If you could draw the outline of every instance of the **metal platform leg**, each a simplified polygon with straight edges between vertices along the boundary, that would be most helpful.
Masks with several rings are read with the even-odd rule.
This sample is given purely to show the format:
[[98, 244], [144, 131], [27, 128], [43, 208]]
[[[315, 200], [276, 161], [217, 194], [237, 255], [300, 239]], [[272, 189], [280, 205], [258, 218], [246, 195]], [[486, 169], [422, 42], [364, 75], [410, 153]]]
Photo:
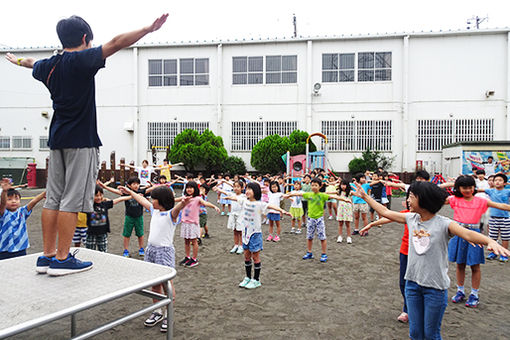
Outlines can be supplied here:
[[169, 340], [173, 338], [173, 324], [174, 320], [173, 315], [173, 296], [172, 285], [170, 281], [170, 280], [166, 282], [166, 287], [168, 299], [170, 300], [170, 303], [166, 306], [167, 310], [167, 339]]
[[76, 335], [76, 314], [71, 314], [71, 337], [75, 337]]

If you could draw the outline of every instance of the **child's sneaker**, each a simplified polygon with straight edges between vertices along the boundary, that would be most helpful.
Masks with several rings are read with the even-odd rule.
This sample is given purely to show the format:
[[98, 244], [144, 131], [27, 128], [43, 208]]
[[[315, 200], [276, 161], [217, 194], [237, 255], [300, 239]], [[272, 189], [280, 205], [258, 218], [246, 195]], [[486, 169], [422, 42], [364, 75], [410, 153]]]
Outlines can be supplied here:
[[138, 253], [140, 257], [144, 257], [145, 256], [145, 252], [143, 247], [139, 249], [139, 253]]
[[203, 238], [207, 239], [211, 238], [210, 237], [208, 233], [205, 233]]
[[500, 262], [508, 262], [508, 257], [506, 256], [500, 256], [499, 259]]
[[359, 230], [354, 230], [351, 235], [359, 235]]
[[491, 254], [490, 252], [486, 258], [489, 260], [493, 260], [497, 258], [497, 255], [495, 253], [491, 252]]
[[273, 242], [279, 242], [280, 240], [280, 239], [279, 235], [275, 235], [273, 238]]
[[47, 271], [47, 274], [51, 276], [61, 276], [80, 272], [92, 269], [92, 262], [88, 261], [82, 261], [78, 260], [75, 256], [78, 251], [77, 250], [72, 254], [69, 253], [65, 260], [61, 261], [55, 258], [53, 258], [51, 262]]
[[130, 254], [128, 250], [126, 248], [123, 253], [123, 257], [130, 257]]
[[463, 292], [459, 291], [457, 291], [456, 295], [452, 297], [451, 301], [454, 303], [458, 303], [463, 301], [465, 298], [465, 294]]
[[36, 272], [40, 273], [41, 274], [46, 274], [49, 267], [50, 263], [54, 257], [39, 256], [36, 263]]
[[273, 237], [270, 233], [269, 235], [266, 239], [267, 242], [268, 240], [268, 242], [273, 240]]
[[322, 254], [320, 260], [320, 262], [324, 262], [323, 263], [327, 262], [328, 258], [327, 254]]
[[197, 266], [199, 264], [198, 260], [191, 258], [186, 264], [186, 266], [191, 268]]
[[313, 253], [311, 252], [307, 252], [302, 258], [303, 260], [314, 259]]
[[340, 234], [337, 238], [337, 242], [336, 240], [337, 243], [342, 243], [343, 239], [343, 238]]
[[404, 323], [408, 323], [409, 319], [408, 314], [404, 312], [403, 312], [398, 316], [397, 320], [400, 322]]
[[237, 252], [238, 248], [237, 244], [236, 246], [235, 244], [234, 246], [230, 251], [231, 254], [233, 254]]
[[244, 287], [247, 289], [254, 289], [260, 287], [261, 285], [260, 281], [253, 279]]
[[295, 233], [297, 234], [301, 234], [302, 233], [301, 229], [297, 229]]
[[236, 254], [237, 252], [238, 256], [239, 254], [243, 254], [244, 252], [244, 250], [242, 246], [238, 246]]
[[144, 322], [144, 325], [147, 327], [152, 327], [156, 325], [157, 323], [161, 322], [164, 318], [162, 314], [158, 312], [154, 311]]
[[466, 307], [475, 308], [478, 306], [479, 302], [479, 298], [472, 294], [470, 294], [466, 303], [465, 304]]
[[295, 233], [295, 228], [291, 228], [290, 233], [293, 234]]
[[329, 215], [328, 220], [332, 220], [333, 218], [333, 216], [331, 215]]
[[192, 258], [188, 257], [185, 257], [184, 259], [179, 262], [179, 265], [183, 266], [187, 264], [186, 263]]
[[222, 216], [226, 215], [225, 214], [222, 210], [221, 215]]
[[347, 239], [347, 244], [352, 244], [352, 238], [348, 236]]
[[245, 288], [247, 284], [251, 281], [251, 279], [247, 277], [245, 277], [242, 282], [239, 283], [239, 287], [244, 288]]
[[197, 242], [199, 246], [202, 245], [202, 241], [200, 237], [199, 239], [198, 237]]
[[168, 322], [167, 318], [164, 318], [162, 324], [160, 328], [160, 330], [162, 333], [166, 333], [167, 331], [168, 326], [167, 323]]
[[229, 213], [228, 211], [227, 216], [230, 216], [230, 212]]

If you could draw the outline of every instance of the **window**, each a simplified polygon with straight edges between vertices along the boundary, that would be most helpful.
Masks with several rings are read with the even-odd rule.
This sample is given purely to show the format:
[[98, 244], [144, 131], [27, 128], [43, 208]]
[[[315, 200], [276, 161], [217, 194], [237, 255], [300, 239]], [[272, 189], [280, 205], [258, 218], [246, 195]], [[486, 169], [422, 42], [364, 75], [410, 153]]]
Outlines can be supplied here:
[[185, 59], [179, 59], [180, 77], [178, 77], [178, 60], [176, 59], [149, 59], [149, 87], [172, 86], [178, 86], [178, 78], [181, 86], [204, 85], [209, 85], [209, 58], [187, 58]]
[[232, 122], [231, 151], [251, 151], [254, 146], [262, 139], [267, 136], [275, 134], [282, 136], [289, 136], [293, 131], [297, 129], [297, 121], [288, 121], [284, 122], [280, 121], [260, 122], [254, 121], [256, 122]]
[[369, 81], [387, 81], [391, 80], [391, 76], [392, 56], [391, 52], [365, 52], [361, 53], [358, 53], [358, 81], [362, 82]]
[[447, 120], [417, 120], [417, 151], [441, 151], [443, 146], [451, 143], [467, 141], [491, 141], [494, 137], [494, 119], [454, 119]]
[[21, 150], [31, 150], [32, 148], [32, 138], [29, 136], [13, 136], [12, 139], [12, 149]]
[[322, 54], [322, 82], [354, 82], [355, 68], [355, 53], [349, 53], [347, 54]]
[[40, 136], [39, 141], [39, 150], [49, 150], [48, 143], [48, 136]]
[[10, 150], [10, 137], [4, 136], [0, 136], [0, 150]]
[[175, 138], [179, 133], [186, 129], [192, 129], [196, 130], [200, 133], [202, 133], [209, 128], [209, 122], [148, 122], [148, 151], [153, 147], [157, 149], [164, 149], [172, 146]]
[[297, 55], [291, 55], [289, 56], [266, 56], [266, 84], [293, 83], [297, 83]]
[[233, 57], [233, 84], [263, 84], [263, 56], [253, 56], [251, 57]]
[[166, 59], [164, 60], [149, 60], [149, 86], [177, 86], [177, 59]]
[[187, 58], [185, 59], [180, 59], [180, 86], [205, 85], [209, 84], [209, 58]]
[[329, 147], [329, 151], [364, 151], [368, 149], [376, 151], [391, 151], [392, 133], [392, 120], [365, 120], [363, 121], [322, 121], [322, 133], [326, 135], [328, 139]]

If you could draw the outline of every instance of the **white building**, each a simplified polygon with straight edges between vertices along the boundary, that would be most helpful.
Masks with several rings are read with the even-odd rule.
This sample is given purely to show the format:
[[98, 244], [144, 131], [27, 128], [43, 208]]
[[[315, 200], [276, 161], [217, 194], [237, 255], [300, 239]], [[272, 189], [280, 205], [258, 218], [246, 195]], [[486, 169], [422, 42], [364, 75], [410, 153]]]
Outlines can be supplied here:
[[[330, 163], [335, 171], [346, 171], [348, 162], [368, 147], [395, 156], [393, 171], [413, 171], [419, 159], [429, 171], [441, 170], [441, 145], [468, 140], [507, 140], [510, 133], [509, 99], [510, 95], [510, 29], [485, 30], [283, 39], [209, 42], [189, 42], [141, 45], [123, 50], [107, 60], [105, 69], [100, 71], [96, 77], [97, 106], [99, 133], [104, 145], [101, 149], [102, 159], [108, 161], [111, 150], [115, 150], [118, 156], [140, 163], [142, 159], [148, 158], [151, 145], [167, 146], [181, 130], [190, 127], [200, 131], [206, 128], [223, 137], [225, 146], [230, 154], [240, 156], [249, 164], [251, 147], [262, 137], [275, 133], [285, 135], [296, 129], [327, 134], [330, 146]], [[52, 112], [50, 97], [43, 84], [32, 78], [30, 70], [18, 68], [7, 62], [0, 62], [0, 157], [34, 157], [41, 168], [48, 153], [45, 145]], [[44, 58], [50, 56], [55, 48], [42, 47], [13, 50], [17, 55]], [[321, 84], [320, 90], [314, 94], [314, 86]]]

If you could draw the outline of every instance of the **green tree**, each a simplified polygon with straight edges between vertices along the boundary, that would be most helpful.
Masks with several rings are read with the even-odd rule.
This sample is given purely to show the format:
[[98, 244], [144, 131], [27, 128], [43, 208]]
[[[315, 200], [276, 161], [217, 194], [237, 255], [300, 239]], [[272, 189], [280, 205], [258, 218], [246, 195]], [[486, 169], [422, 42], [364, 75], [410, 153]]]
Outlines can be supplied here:
[[[306, 141], [309, 135], [306, 131], [295, 130], [288, 136], [289, 143], [289, 147], [290, 155], [292, 156], [306, 153]], [[311, 152], [318, 150], [314, 143], [310, 139], [309, 150]]]
[[239, 174], [237, 175], [245, 174], [247, 171], [245, 163], [243, 159], [239, 157], [233, 156], [229, 156], [223, 164], [223, 170], [221, 170], [225, 173], [228, 173], [233, 176], [234, 175]]
[[285, 171], [286, 167], [281, 157], [284, 154], [289, 150], [289, 142], [288, 138], [283, 138], [278, 135], [270, 135], [261, 140], [253, 147], [250, 161], [252, 166], [259, 171], [265, 173], [277, 173], [283, 171]]
[[366, 171], [366, 170], [375, 171], [380, 167], [384, 169], [390, 168], [394, 160], [395, 156], [391, 157], [386, 156], [382, 153], [378, 151], [373, 151], [368, 149], [362, 153], [361, 158], [356, 157], [350, 161], [348, 165], [349, 171], [353, 174]]
[[213, 171], [220, 170], [228, 155], [226, 149], [224, 148], [222, 138], [214, 135], [211, 131], [207, 129], [200, 135], [196, 130], [186, 129], [176, 136], [173, 144], [168, 153], [168, 158], [172, 163], [183, 162], [187, 171], [194, 171], [197, 167], [202, 166], [208, 171]]

